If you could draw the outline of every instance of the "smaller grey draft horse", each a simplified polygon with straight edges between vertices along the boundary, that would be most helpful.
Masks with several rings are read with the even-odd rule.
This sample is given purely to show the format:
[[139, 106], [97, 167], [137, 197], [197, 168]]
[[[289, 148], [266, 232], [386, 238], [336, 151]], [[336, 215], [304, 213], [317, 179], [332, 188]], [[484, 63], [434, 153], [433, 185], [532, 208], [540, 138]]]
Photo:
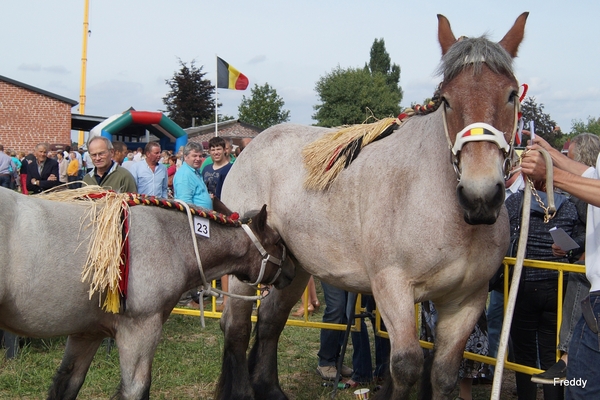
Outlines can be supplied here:
[[[48, 399], [76, 399], [96, 351], [105, 337], [115, 338], [120, 357], [121, 381], [115, 399], [148, 399], [150, 394], [152, 361], [162, 332], [162, 326], [184, 292], [201, 285], [202, 279], [194, 248], [188, 217], [185, 213], [141, 205], [130, 208], [129, 251], [129, 274], [125, 312], [114, 314], [103, 311], [99, 305], [100, 299], [97, 292], [89, 299], [89, 282], [81, 282], [82, 268], [86, 262], [90, 233], [88, 207], [82, 204], [56, 202], [22, 195], [0, 187], [0, 313], [0, 328], [26, 337], [41, 338], [68, 335], [64, 356], [48, 394]], [[209, 237], [196, 236], [202, 266], [207, 282], [229, 273], [242, 280], [272, 283], [277, 288], [282, 288], [294, 278], [293, 266], [286, 263], [280, 266], [285, 250], [277, 233], [267, 225], [267, 211], [265, 206], [258, 212], [253, 212], [245, 223], [253, 233], [249, 234], [239, 226], [227, 226], [211, 221]]]

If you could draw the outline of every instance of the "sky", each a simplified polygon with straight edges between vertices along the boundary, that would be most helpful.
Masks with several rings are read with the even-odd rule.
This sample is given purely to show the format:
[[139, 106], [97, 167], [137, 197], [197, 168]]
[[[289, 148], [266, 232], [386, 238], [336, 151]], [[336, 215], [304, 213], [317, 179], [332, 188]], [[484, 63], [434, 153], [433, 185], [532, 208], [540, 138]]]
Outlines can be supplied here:
[[[536, 1], [465, 1], [461, 0], [413, 2], [376, 0], [363, 1], [347, 0], [257, 0], [253, 1], [207, 0], [90, 0], [87, 53], [85, 114], [108, 117], [132, 108], [148, 111], [165, 110], [163, 99], [170, 90], [166, 83], [180, 68], [179, 61], [194, 62], [214, 84], [216, 80], [216, 55], [222, 58], [249, 78], [250, 86], [244, 91], [218, 89], [219, 113], [236, 117], [242, 97], [251, 98], [251, 87], [268, 83], [285, 102], [284, 109], [290, 111], [290, 122], [313, 125], [314, 106], [319, 103], [315, 88], [316, 82], [336, 68], [363, 67], [368, 60], [373, 40], [383, 38], [392, 62], [401, 67], [400, 85], [404, 91], [403, 107], [430, 97], [440, 80], [435, 74], [441, 54], [437, 38], [437, 13], [448, 17], [456, 37], [486, 35], [499, 42], [522, 12], [529, 11], [524, 40], [515, 61], [516, 79], [529, 85], [529, 92], [564, 132], [570, 132], [573, 120], [587, 122], [588, 117], [600, 118], [600, 19], [600, 1], [569, 2], [552, 0]], [[84, 0], [21, 0], [4, 2], [0, 19], [0, 75], [79, 101], [82, 75]], [[79, 113], [78, 105], [71, 112]]]

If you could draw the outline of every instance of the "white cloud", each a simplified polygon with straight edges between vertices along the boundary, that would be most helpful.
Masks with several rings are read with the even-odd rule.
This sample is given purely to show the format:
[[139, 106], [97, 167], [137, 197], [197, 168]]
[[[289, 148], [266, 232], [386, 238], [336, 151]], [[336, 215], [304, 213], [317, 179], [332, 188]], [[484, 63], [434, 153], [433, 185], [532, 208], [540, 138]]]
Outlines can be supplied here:
[[44, 67], [43, 70], [54, 74], [68, 74], [71, 72], [64, 66], [60, 65], [56, 65], [54, 66]]
[[265, 62], [267, 59], [268, 58], [264, 55], [258, 55], [254, 57], [249, 61], [248, 60], [248, 64], [257, 64]]
[[18, 70], [25, 71], [34, 71], [34, 72], [42, 70], [41, 69], [41, 65], [38, 63], [33, 63], [31, 64], [21, 64], [18, 66]]

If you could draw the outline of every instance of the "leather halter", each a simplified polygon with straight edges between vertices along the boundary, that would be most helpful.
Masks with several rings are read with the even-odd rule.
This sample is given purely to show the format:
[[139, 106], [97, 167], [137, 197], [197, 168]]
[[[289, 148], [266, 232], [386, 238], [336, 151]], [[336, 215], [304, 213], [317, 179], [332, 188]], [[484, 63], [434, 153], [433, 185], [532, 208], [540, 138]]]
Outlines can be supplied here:
[[271, 262], [279, 267], [279, 268], [273, 279], [269, 282], [264, 284], [269, 285], [274, 283], [282, 272], [282, 265], [286, 258], [286, 247], [282, 245], [283, 251], [282, 258], [281, 260], [269, 254], [264, 248], [254, 233], [251, 229], [247, 224], [241, 224], [242, 227], [262, 256], [261, 268], [256, 282], [252, 283], [247, 283], [252, 286], [256, 286], [261, 282], [265, 272], [267, 262]]
[[461, 180], [460, 159], [460, 152], [466, 143], [486, 141], [495, 143], [502, 152], [504, 157], [504, 170], [505, 178], [507, 178], [512, 166], [512, 161], [513, 143], [515, 138], [519, 117], [520, 101], [515, 101], [514, 112], [514, 120], [510, 142], [507, 142], [505, 138], [506, 133], [501, 131], [486, 123], [482, 122], [476, 122], [469, 125], [456, 134], [455, 144], [452, 144], [448, 130], [446, 115], [446, 106], [444, 103], [442, 111], [444, 128], [449, 147], [452, 153], [451, 160], [457, 176], [457, 180]]

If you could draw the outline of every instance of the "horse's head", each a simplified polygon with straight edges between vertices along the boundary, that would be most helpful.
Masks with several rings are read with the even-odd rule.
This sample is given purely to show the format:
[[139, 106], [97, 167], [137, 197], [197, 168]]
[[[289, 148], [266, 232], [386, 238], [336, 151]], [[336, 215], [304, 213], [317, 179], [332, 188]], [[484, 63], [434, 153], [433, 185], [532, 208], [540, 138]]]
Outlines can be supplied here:
[[249, 276], [249, 280], [254, 281], [250, 285], [255, 285], [259, 283], [273, 284], [278, 290], [288, 285], [294, 277], [295, 272], [293, 263], [286, 259], [286, 249], [279, 234], [267, 224], [267, 212], [265, 203], [259, 212], [250, 218], [249, 223], [241, 225], [248, 235], [253, 244], [251, 251], [258, 251], [262, 259], [260, 262], [260, 271], [253, 269], [253, 276]]
[[438, 14], [438, 36], [443, 56], [439, 71], [444, 76], [439, 93], [443, 108], [445, 129], [452, 152], [452, 159], [459, 181], [457, 188], [458, 201], [463, 210], [465, 221], [470, 224], [494, 224], [504, 201], [504, 177], [508, 173], [513, 140], [516, 131], [519, 107], [518, 84], [512, 70], [512, 61], [524, 36], [524, 28], [528, 13], [523, 13], [517, 19], [514, 25], [499, 43], [490, 42], [486, 37], [456, 39], [446, 18]]

